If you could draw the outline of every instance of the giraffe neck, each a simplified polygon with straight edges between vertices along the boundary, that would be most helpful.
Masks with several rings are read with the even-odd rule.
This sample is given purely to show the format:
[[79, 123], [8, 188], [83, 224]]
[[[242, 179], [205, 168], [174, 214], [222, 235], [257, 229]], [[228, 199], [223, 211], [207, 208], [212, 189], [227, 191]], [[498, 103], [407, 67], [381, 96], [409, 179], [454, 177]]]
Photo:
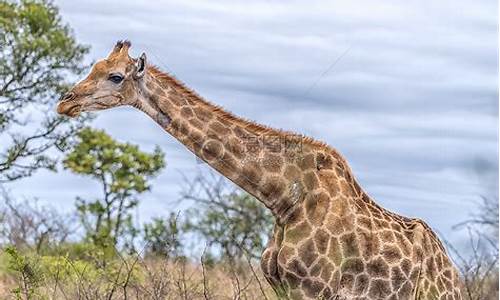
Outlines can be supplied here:
[[[135, 106], [146, 113], [194, 154], [244, 190], [254, 196], [272, 211], [278, 222], [285, 222], [305, 196], [306, 188], [302, 182], [301, 171], [304, 164], [311, 163], [310, 157], [305, 157], [304, 151], [312, 146], [304, 143], [301, 135], [286, 133], [256, 124], [237, 117], [206, 101], [172, 77], [159, 71], [155, 67], [150, 67], [142, 88], [143, 94]], [[312, 163], [316, 160], [313, 156]]]

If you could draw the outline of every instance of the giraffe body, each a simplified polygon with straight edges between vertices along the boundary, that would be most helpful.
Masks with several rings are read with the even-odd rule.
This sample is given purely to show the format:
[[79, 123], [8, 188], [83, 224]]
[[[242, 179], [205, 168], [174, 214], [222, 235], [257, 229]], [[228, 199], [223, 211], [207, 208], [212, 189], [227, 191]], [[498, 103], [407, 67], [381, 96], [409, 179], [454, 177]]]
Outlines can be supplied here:
[[129, 42], [118, 42], [107, 59], [97, 62], [88, 76], [64, 96], [58, 107], [59, 112], [73, 117], [82, 111], [99, 110], [121, 105], [130, 105], [143, 111], [191, 151], [227, 178], [254, 196], [271, 210], [276, 219], [274, 234], [262, 256], [261, 267], [267, 279], [280, 296], [294, 299], [461, 299], [458, 276], [438, 238], [423, 221], [399, 216], [380, 207], [360, 188], [345, 160], [332, 147], [294, 133], [274, 129], [241, 119], [206, 101], [171, 76], [146, 63], [144, 54], [136, 60], [128, 55]]
[[[427, 225], [419, 219], [411, 219], [400, 216], [383, 209], [371, 200], [352, 178], [340, 176], [343, 170], [342, 159], [337, 159], [340, 165], [318, 170], [318, 185], [290, 217], [286, 224], [276, 225], [272, 239], [263, 254], [261, 264], [267, 279], [278, 291], [293, 299], [461, 299], [458, 276], [441, 243]], [[332, 191], [330, 180], [340, 180], [345, 190]], [[332, 157], [335, 161], [336, 154], [332, 152]], [[301, 236], [307, 233], [308, 239]]]

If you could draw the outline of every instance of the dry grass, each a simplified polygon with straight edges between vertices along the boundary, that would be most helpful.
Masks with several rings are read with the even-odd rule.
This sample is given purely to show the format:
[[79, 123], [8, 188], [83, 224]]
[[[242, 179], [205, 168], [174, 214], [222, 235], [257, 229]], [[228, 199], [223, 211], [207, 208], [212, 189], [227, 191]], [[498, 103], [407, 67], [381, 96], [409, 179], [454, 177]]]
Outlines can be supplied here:
[[[29, 296], [20, 292], [20, 299], [90, 299], [94, 300], [107, 299], [194, 299], [276, 299], [274, 292], [265, 280], [259, 268], [244, 262], [233, 264], [219, 263], [209, 267], [204, 263], [189, 262], [181, 259], [176, 261], [161, 259], [123, 259], [120, 265], [113, 266], [109, 265], [105, 268], [95, 269], [70, 264], [60, 264], [56, 267], [52, 267], [50, 272], [45, 271], [42, 277]], [[23, 286], [19, 274], [3, 272], [0, 276], [0, 299], [18, 299], [12, 291], [18, 287]]]
[[[56, 262], [52, 261], [49, 268], [40, 268], [35, 272], [42, 272], [37, 282], [26, 280], [27, 276], [22, 276], [17, 272], [0, 272], [0, 299], [90, 299], [94, 300], [129, 299], [151, 299], [155, 300], [180, 299], [186, 300], [207, 299], [264, 299], [273, 300], [277, 299], [276, 295], [264, 278], [260, 268], [246, 261], [241, 261], [237, 263], [217, 263], [212, 265], [203, 261], [195, 262], [182, 259], [173, 260], [154, 258], [140, 259], [132, 257], [125, 259], [121, 259], [98, 268], [91, 264], [75, 261], [62, 263], [62, 258]], [[481, 300], [498, 299], [498, 271], [496, 267], [488, 268], [488, 272], [476, 270], [483, 270], [482, 266], [473, 265], [465, 272], [463, 296], [465, 300]], [[26, 281], [30, 281], [33, 286], [32, 290], [26, 289]], [[11, 291], [21, 286], [21, 292], [17, 295]]]

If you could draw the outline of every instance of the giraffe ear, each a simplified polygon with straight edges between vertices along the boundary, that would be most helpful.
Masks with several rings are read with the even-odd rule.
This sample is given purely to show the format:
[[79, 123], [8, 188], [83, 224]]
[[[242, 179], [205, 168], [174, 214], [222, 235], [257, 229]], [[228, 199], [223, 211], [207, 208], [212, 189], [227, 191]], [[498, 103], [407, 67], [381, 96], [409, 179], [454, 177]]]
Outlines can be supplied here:
[[145, 53], [142, 53], [139, 58], [136, 59], [135, 65], [134, 78], [138, 79], [143, 77], [145, 72], [146, 66], [146, 57]]

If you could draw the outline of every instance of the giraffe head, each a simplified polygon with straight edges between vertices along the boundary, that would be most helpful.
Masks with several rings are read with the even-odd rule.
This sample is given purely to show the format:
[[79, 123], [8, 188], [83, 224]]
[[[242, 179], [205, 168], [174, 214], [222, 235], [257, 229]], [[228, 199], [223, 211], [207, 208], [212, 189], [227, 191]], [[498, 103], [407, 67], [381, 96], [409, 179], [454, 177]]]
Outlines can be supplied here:
[[140, 95], [140, 89], [146, 69], [146, 57], [144, 53], [138, 58], [134, 59], [129, 56], [128, 51], [131, 45], [130, 41], [119, 41], [114, 47], [108, 57], [95, 63], [87, 77], [77, 84], [68, 92], [62, 95], [57, 107], [57, 112], [72, 117], [78, 116], [81, 112], [102, 110], [122, 105], [130, 105], [136, 103]]

